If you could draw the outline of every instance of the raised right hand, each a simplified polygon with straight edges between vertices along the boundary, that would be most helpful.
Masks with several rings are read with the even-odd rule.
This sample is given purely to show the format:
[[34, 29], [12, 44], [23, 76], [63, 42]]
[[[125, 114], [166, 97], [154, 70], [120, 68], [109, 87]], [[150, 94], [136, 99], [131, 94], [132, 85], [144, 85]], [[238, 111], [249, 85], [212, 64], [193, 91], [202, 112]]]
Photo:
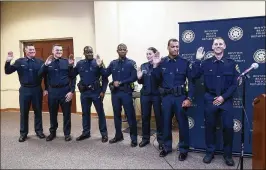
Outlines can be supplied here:
[[10, 51], [9, 50], [8, 55], [6, 59], [7, 62], [9, 62], [14, 58], [13, 53], [14, 52]]
[[205, 54], [204, 47], [200, 47], [197, 49], [196, 58], [196, 59], [201, 60], [204, 56]]
[[153, 60], [153, 66], [156, 67], [158, 66], [161, 61], [160, 53], [158, 52], [156, 52], [154, 57]]
[[138, 79], [141, 79], [143, 75], [143, 73], [140, 67], [138, 67], [137, 71], [137, 75]]
[[97, 53], [96, 58], [96, 62], [98, 66], [102, 66], [103, 62], [102, 58], [101, 60], [100, 57]]
[[50, 65], [53, 59], [53, 55], [50, 55], [47, 59], [45, 63], [46, 67], [47, 65], [48, 67], [49, 63]]

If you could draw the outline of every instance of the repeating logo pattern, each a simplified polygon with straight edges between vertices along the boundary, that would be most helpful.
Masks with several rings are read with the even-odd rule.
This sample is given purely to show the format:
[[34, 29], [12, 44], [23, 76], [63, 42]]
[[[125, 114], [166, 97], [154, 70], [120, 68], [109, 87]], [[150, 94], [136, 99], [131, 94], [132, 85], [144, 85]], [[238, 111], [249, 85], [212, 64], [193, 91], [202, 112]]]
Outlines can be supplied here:
[[234, 132], [238, 132], [242, 129], [242, 125], [240, 121], [236, 119], [233, 119], [234, 123], [233, 130], [234, 128]]
[[254, 54], [253, 56], [254, 60], [258, 63], [265, 63], [265, 49], [258, 49]]
[[236, 26], [234, 27], [233, 27], [229, 30], [228, 35], [231, 40], [236, 41], [240, 40], [242, 37], [243, 36], [243, 32], [242, 28]]
[[195, 33], [191, 30], [185, 30], [182, 34], [182, 40], [186, 43], [191, 43], [195, 38]]
[[189, 117], [188, 118], [189, 129], [192, 129], [194, 127], [195, 123], [193, 118]]

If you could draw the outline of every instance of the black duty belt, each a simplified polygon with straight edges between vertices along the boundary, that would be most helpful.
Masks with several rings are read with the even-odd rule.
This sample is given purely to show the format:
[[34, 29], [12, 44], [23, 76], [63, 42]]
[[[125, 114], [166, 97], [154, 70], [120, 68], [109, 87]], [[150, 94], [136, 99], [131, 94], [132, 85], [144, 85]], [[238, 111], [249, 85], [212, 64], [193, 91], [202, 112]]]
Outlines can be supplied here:
[[22, 87], [27, 87], [31, 88], [36, 87], [41, 85], [39, 84], [21, 84]]
[[66, 85], [48, 85], [52, 88], [62, 88], [70, 85], [68, 84], [64, 84]]
[[179, 86], [174, 88], [169, 89], [167, 88], [161, 88], [160, 86], [159, 91], [162, 96], [170, 95], [173, 94], [173, 95], [178, 96], [185, 95], [185, 89], [184, 85]]

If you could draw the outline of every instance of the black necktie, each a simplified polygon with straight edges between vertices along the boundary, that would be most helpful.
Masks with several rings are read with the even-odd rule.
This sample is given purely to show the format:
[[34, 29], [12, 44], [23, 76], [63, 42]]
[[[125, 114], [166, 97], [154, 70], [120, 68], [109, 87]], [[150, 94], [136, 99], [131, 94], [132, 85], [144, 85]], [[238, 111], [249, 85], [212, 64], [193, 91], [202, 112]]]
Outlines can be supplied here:
[[221, 72], [221, 63], [222, 65], [221, 61], [218, 60], [216, 63], [217, 64], [217, 68], [216, 73], [217, 78], [216, 81], [217, 79], [216, 90], [216, 95], [219, 96], [221, 95], [221, 82], [222, 84], [221, 79], [222, 78], [221, 75], [222, 77], [220, 70]]
[[29, 82], [27, 83], [32, 84], [34, 83], [33, 76], [33, 70], [34, 72], [33, 67], [33, 60], [32, 59], [28, 59], [29, 73]]
[[56, 68], [59, 72], [60, 66], [60, 64], [59, 59], [55, 59], [55, 70]]

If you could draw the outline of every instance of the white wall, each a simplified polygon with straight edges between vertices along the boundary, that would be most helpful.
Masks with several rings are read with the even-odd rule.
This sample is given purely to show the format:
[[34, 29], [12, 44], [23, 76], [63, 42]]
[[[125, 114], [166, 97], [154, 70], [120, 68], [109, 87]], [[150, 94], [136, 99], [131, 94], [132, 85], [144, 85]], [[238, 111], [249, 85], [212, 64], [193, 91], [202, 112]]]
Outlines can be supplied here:
[[[129, 2], [121, 1], [97, 1], [93, 2], [4, 2], [1, 9], [2, 17], [2, 21], [1, 25], [2, 29], [1, 60], [1, 69], [3, 71], [3, 66], [7, 52], [12, 49], [17, 56], [20, 54], [19, 44], [19, 40], [73, 37], [74, 41], [74, 56], [82, 56], [82, 48], [86, 45], [92, 45], [104, 60], [107, 66], [111, 60], [117, 58], [116, 48], [119, 43], [126, 43], [129, 51], [128, 56], [136, 61], [138, 65], [146, 61], [145, 53], [147, 48], [151, 46], [155, 47], [160, 51], [162, 55], [167, 55], [167, 51], [166, 47], [168, 39], [173, 38], [178, 38], [179, 34], [178, 22], [244, 17], [265, 15], [265, 2], [259, 1], [250, 2], [246, 1], [237, 1], [233, 2], [225, 1], [191, 1], [187, 2], [181, 1], [149, 1], [145, 2], [141, 1], [133, 1]], [[1, 108], [18, 108], [18, 94], [17, 90], [19, 86], [18, 82], [17, 75], [7, 76], [1, 70], [1, 86], [1, 90], [9, 89], [11, 91], [1, 91]], [[107, 115], [113, 115], [110, 95], [107, 94], [104, 103], [105, 110]], [[79, 96], [77, 92], [77, 110], [81, 112]], [[12, 96], [12, 98], [7, 99], [7, 96]]]
[[193, 21], [216, 19], [232, 18], [265, 15], [265, 2], [246, 2], [242, 1], [237, 2], [221, 1], [203, 1], [195, 2], [191, 1], [187, 2], [177, 1], [160, 2], [160, 1], [149, 1], [145, 2], [139, 1], [126, 2], [122, 1], [118, 3], [119, 23], [119, 42], [123, 42], [127, 44], [129, 49], [129, 55], [136, 60], [137, 64], [140, 64], [146, 61], [145, 52], [148, 47], [153, 46], [157, 48], [163, 55], [167, 55], [167, 41], [171, 38], [179, 38], [179, 31], [178, 22]]
[[[86, 45], [90, 45], [95, 48], [94, 19], [94, 2], [14, 2], [3, 2], [1, 10], [2, 15], [1, 26], [1, 93], [1, 108], [19, 108], [18, 97], [18, 93], [19, 83], [17, 74], [13, 74], [8, 76], [4, 74], [4, 65], [6, 56], [8, 51], [12, 49], [17, 60], [22, 54], [20, 47], [20, 40], [50, 39], [72, 37], [74, 46], [74, 56], [81, 56], [83, 52], [83, 47]], [[80, 101], [76, 103], [80, 106]], [[79, 112], [81, 109], [78, 105]]]

